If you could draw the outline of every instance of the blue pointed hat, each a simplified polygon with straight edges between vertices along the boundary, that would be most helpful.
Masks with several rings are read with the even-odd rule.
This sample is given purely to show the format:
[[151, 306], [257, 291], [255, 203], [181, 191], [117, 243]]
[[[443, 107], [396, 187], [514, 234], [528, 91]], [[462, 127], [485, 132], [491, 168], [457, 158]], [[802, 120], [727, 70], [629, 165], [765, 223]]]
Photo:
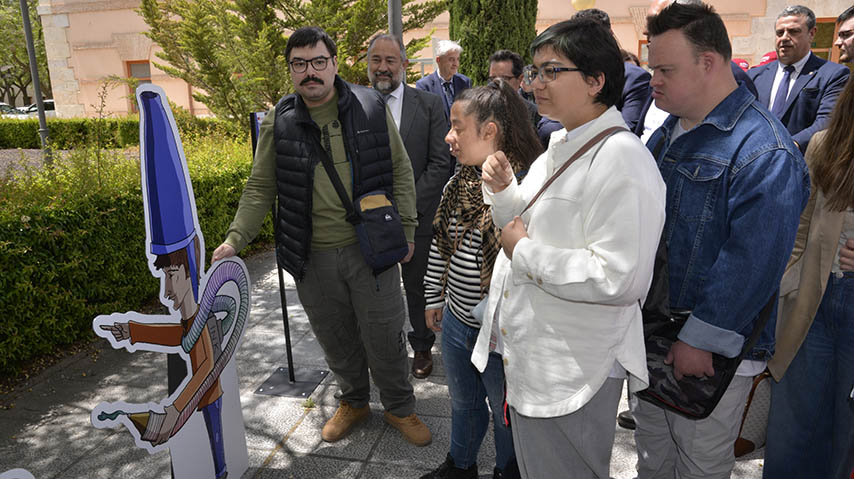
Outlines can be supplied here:
[[[168, 254], [187, 247], [190, 269], [189, 273], [196, 301], [198, 301], [198, 261], [195, 255], [195, 248], [191, 247], [193, 240], [197, 235], [195, 213], [190, 194], [191, 185], [185, 171], [186, 167], [177, 137], [177, 130], [172, 115], [166, 114], [169, 107], [164, 96], [155, 91], [145, 90], [138, 94], [143, 130], [142, 137], [144, 186], [149, 215], [147, 219], [149, 226], [150, 252], [155, 255]], [[141, 88], [151, 88], [145, 85]]]

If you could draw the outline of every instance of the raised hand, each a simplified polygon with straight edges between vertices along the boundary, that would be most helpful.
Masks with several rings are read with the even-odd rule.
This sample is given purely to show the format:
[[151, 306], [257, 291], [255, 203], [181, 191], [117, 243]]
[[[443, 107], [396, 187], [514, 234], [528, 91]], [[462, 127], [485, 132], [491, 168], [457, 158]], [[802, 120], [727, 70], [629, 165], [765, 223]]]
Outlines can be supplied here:
[[504, 153], [499, 150], [487, 157], [482, 166], [482, 181], [487, 187], [495, 193], [502, 191], [514, 180], [514, 173], [509, 161]]

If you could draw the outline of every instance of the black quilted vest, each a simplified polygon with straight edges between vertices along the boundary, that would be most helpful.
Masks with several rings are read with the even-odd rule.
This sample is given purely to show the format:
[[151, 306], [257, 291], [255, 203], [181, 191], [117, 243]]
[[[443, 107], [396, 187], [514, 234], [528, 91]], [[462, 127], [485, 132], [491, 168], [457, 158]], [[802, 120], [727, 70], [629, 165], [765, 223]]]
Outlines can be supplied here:
[[[278, 198], [276, 229], [276, 250], [278, 263], [299, 282], [304, 277], [311, 249], [312, 227], [312, 204], [314, 171], [323, 153], [320, 129], [312, 119], [300, 95], [292, 94], [281, 99], [276, 106], [274, 133]], [[387, 125], [385, 103], [377, 92], [368, 88], [348, 83], [336, 76], [334, 85], [338, 93], [338, 118], [341, 123], [345, 147], [352, 168], [354, 197], [380, 188], [392, 194], [393, 170]]]

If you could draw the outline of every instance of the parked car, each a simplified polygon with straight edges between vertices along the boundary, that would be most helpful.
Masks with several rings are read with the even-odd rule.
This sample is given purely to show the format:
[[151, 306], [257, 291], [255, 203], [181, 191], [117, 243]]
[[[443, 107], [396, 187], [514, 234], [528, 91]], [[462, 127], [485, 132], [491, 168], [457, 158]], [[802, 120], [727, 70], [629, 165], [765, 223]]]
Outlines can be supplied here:
[[0, 116], [5, 118], [19, 113], [17, 109], [6, 103], [0, 101]]
[[[43, 103], [46, 117], [54, 117], [56, 116], [54, 99], [47, 99], [42, 101]], [[36, 103], [32, 103], [34, 104], [29, 105], [24, 112], [28, 117], [38, 117], [38, 108]]]

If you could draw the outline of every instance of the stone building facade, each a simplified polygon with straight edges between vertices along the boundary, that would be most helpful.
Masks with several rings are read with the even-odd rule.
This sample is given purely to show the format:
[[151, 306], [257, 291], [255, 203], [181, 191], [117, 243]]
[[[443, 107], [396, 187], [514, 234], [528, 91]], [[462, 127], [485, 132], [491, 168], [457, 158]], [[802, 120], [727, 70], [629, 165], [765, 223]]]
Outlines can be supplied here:
[[[40, 0], [38, 11], [43, 25], [50, 73], [57, 113], [59, 117], [95, 116], [101, 105], [100, 95], [106, 78], [112, 75], [122, 78], [133, 77], [158, 84], [164, 89], [171, 100], [196, 115], [208, 115], [209, 109], [192, 99], [193, 88], [179, 79], [171, 78], [156, 67], [158, 46], [142, 33], [148, 28], [136, 11], [140, 0]], [[751, 65], [757, 64], [764, 53], [774, 50], [774, 25], [777, 14], [788, 4], [782, 0], [710, 0], [725, 21], [732, 40], [734, 57], [746, 59]], [[623, 48], [645, 59], [644, 25], [648, 2], [644, 0], [595, 0], [595, 6], [609, 13], [615, 34]], [[814, 52], [835, 61], [839, 56], [831, 46], [835, 33], [835, 17], [850, 5], [850, 0], [798, 0], [814, 10], [820, 22]], [[568, 0], [539, 0], [537, 30], [541, 31], [554, 23], [571, 17], [575, 12]], [[106, 88], [103, 111], [113, 115], [124, 115], [134, 111], [134, 103], [129, 97], [129, 88], [123, 84]], [[422, 30], [410, 32], [407, 36], [423, 36], [434, 30], [433, 39], [448, 38], [448, 14], [444, 13]], [[426, 73], [433, 70], [433, 50], [429, 47], [419, 54], [422, 71]]]

